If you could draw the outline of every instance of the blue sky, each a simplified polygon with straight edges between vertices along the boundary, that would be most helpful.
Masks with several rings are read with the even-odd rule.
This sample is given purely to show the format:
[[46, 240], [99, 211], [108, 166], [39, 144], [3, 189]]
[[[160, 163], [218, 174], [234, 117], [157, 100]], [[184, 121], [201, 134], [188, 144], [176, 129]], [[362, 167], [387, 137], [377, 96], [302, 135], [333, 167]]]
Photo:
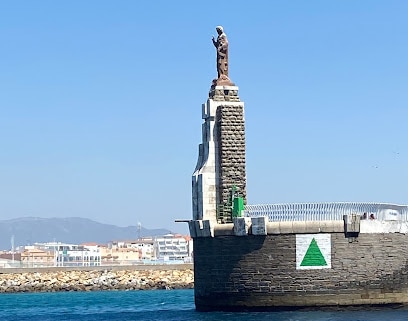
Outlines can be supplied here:
[[217, 24], [223, 25], [230, 43], [230, 77], [240, 88], [240, 97], [245, 103], [247, 151], [247, 189], [249, 204], [293, 202], [368, 201], [407, 204], [408, 160], [407, 124], [408, 112], [408, 18], [408, 2], [403, 0], [263, 1], [72, 1], [67, 2], [55, 1], [1, 1], [0, 6], [0, 37], [2, 44], [0, 55], [0, 218], [5, 219], [27, 216], [52, 217], [78, 216], [121, 226], [135, 225], [139, 222], [146, 228], [164, 227], [186, 234], [187, 226], [174, 223], [175, 219], [191, 219], [191, 175], [196, 164], [201, 136], [201, 104], [205, 102], [211, 81], [215, 76], [215, 50], [211, 42]]

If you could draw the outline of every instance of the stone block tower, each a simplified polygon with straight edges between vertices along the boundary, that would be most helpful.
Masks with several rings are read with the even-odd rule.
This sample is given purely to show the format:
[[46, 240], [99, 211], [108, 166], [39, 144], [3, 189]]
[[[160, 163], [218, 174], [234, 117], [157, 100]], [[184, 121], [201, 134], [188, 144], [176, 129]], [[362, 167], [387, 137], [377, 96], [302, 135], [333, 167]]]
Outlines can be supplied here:
[[202, 142], [199, 146], [199, 158], [192, 179], [193, 221], [209, 221], [210, 226], [220, 223], [224, 223], [230, 220], [230, 212], [228, 207], [231, 201], [231, 194], [233, 187], [245, 202], [246, 196], [245, 137], [244, 103], [240, 101], [238, 94], [238, 87], [234, 85], [218, 85], [214, 83], [210, 90], [207, 102], [202, 105], [202, 117], [204, 121], [202, 128]]

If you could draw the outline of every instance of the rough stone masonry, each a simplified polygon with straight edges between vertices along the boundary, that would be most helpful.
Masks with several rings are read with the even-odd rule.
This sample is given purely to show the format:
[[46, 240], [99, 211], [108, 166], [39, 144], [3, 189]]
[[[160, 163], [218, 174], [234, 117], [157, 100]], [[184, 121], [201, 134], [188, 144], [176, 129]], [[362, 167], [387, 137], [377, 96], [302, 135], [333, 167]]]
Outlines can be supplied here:
[[401, 233], [371, 234], [360, 234], [357, 241], [350, 242], [342, 233], [331, 233], [331, 268], [302, 270], [296, 267], [296, 234], [284, 234], [240, 237], [234, 236], [226, 236], [199, 238], [194, 242], [195, 262], [195, 296], [197, 310], [240, 310], [244, 309], [267, 310], [359, 306], [369, 306], [382, 305], [401, 306], [408, 303], [408, 258], [407, 236]]
[[[199, 158], [192, 179], [192, 189], [193, 219], [201, 224], [209, 223], [209, 233], [213, 236], [213, 228], [218, 223], [220, 209], [229, 202], [233, 186], [235, 186], [240, 196], [246, 200], [246, 167], [244, 103], [239, 99], [237, 86], [212, 86], [207, 101], [202, 107], [202, 117], [204, 121], [202, 128], [202, 142], [199, 146]], [[202, 234], [203, 227], [193, 223], [189, 227], [193, 238], [196, 233]]]
[[219, 144], [220, 176], [219, 197], [221, 205], [228, 203], [233, 186], [236, 186], [241, 196], [246, 200], [246, 189], [245, 146], [245, 133], [244, 110], [242, 106], [220, 105], [217, 111], [218, 138]]

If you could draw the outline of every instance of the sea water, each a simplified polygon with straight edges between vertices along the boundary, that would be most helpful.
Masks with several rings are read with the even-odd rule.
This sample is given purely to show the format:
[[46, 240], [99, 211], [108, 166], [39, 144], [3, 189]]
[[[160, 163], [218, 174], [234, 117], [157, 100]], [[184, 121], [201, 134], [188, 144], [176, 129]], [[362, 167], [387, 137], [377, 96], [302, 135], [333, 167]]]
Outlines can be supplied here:
[[105, 320], [113, 321], [118, 320], [125, 321], [129, 320], [182, 321], [208, 321], [223, 320], [248, 321], [256, 320], [293, 321], [384, 321], [388, 320], [397, 321], [408, 320], [408, 310], [378, 310], [331, 312], [239, 312], [230, 313], [224, 312], [195, 312], [193, 290], [149, 290], [147, 291], [122, 291], [34, 293], [0, 294], [0, 321], [18, 321], [81, 320], [98, 321]]

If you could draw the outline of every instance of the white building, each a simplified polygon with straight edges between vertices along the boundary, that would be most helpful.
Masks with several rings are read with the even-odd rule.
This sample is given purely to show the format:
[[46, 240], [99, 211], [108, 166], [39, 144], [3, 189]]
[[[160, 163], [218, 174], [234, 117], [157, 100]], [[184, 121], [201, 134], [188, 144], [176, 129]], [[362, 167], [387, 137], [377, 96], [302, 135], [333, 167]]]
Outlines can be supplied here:
[[48, 243], [36, 243], [33, 245], [37, 248], [44, 250], [52, 250], [54, 253], [54, 266], [101, 266], [101, 255], [100, 250], [98, 245], [94, 243], [81, 245], [72, 244], [57, 242], [50, 242]]
[[140, 254], [140, 258], [143, 260], [150, 260], [154, 258], [155, 257], [154, 246], [154, 240], [152, 239], [141, 239], [136, 241], [129, 244], [129, 247], [138, 249], [138, 250]]
[[180, 235], [167, 234], [161, 237], [157, 237], [154, 244], [156, 256], [157, 259], [166, 262], [183, 262], [188, 261], [192, 258], [189, 255], [188, 242], [185, 238]]

